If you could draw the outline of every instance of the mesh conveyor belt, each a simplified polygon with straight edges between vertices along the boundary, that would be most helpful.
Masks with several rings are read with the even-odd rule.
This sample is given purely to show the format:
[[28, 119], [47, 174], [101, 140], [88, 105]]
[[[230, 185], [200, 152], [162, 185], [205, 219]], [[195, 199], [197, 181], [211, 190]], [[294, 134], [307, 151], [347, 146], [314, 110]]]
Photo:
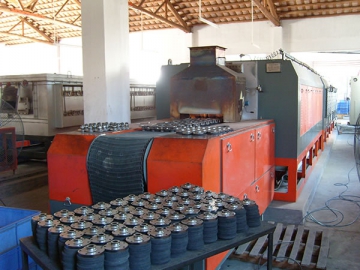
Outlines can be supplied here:
[[146, 191], [146, 187], [144, 175], [144, 158], [148, 145], [152, 142], [152, 138], [170, 134], [168, 133], [129, 132], [129, 133], [105, 136], [98, 136], [92, 143], [89, 148], [87, 159], [87, 168], [89, 180], [93, 203], [104, 201], [110, 201], [117, 198], [126, 196], [130, 194], [140, 194]]

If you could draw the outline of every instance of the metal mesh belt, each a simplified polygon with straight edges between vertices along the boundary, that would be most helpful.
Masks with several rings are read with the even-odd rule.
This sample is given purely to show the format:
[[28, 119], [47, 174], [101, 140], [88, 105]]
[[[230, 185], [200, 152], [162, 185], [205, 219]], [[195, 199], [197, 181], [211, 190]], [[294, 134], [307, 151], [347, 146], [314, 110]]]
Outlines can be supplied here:
[[89, 182], [92, 196], [93, 204], [102, 201], [109, 201], [120, 197], [124, 197], [130, 194], [142, 194], [146, 189], [144, 178], [144, 156], [147, 147], [154, 137], [166, 134], [160, 134], [140, 132], [131, 132], [129, 133], [105, 136], [100, 136], [95, 139], [90, 146], [87, 158], [87, 166]]

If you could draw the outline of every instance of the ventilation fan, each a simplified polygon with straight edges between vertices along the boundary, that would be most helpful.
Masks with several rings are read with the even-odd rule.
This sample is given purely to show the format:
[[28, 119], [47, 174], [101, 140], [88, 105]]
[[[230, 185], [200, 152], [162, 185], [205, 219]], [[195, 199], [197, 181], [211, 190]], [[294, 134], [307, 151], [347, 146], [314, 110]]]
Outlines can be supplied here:
[[[11, 127], [15, 128], [16, 141], [24, 141], [24, 130], [23, 123], [19, 115], [14, 107], [7, 102], [1, 99], [0, 110], [0, 167], [0, 171], [3, 171], [13, 167], [13, 166], [17, 161], [17, 157], [21, 151], [22, 147], [17, 148], [12, 139], [12, 134], [9, 132], [1, 132], [1, 130], [5, 131], [6, 129]], [[15, 155], [16, 151], [17, 153], [16, 157]]]
[[360, 113], [359, 115], [355, 126], [354, 141], [354, 154], [357, 170], [359, 181], [360, 179]]

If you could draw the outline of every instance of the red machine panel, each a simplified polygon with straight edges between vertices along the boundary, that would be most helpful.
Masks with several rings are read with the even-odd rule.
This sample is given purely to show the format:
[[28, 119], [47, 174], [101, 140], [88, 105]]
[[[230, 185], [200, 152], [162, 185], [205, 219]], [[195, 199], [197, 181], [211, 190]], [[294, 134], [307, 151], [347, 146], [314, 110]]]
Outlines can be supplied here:
[[323, 96], [323, 89], [304, 85], [300, 85], [300, 95], [301, 99], [300, 110], [300, 136], [301, 136], [311, 129], [317, 123], [322, 120]]
[[255, 171], [255, 179], [257, 179], [270, 169], [275, 163], [275, 123], [267, 125], [255, 129], [256, 136], [256, 149], [255, 166], [256, 170]]
[[95, 139], [96, 135], [70, 134], [60, 134], [56, 135], [52, 144], [47, 153], [49, 184], [49, 200], [64, 201], [68, 197], [70, 198], [72, 203], [88, 205], [92, 204], [91, 194], [86, 166], [86, 160], [87, 152], [91, 143]]
[[268, 170], [265, 174], [250, 186], [241, 195], [242, 197], [246, 194], [249, 199], [254, 200], [255, 200], [259, 207], [259, 211], [262, 215], [270, 203], [273, 199], [274, 195], [274, 191], [275, 171], [275, 167], [273, 166], [272, 168]]
[[255, 180], [255, 130], [251, 129], [251, 130], [242, 132], [226, 138], [221, 141], [222, 147], [222, 192], [238, 197], [242, 191], [243, 191]]
[[162, 189], [167, 189], [175, 185], [179, 186], [188, 182], [204, 187], [207, 190], [211, 190], [215, 192], [220, 192], [220, 167], [219, 138], [203, 139], [175, 138], [164, 138], [160, 137], [154, 139], [147, 161], [148, 185], [148, 192], [155, 193]]

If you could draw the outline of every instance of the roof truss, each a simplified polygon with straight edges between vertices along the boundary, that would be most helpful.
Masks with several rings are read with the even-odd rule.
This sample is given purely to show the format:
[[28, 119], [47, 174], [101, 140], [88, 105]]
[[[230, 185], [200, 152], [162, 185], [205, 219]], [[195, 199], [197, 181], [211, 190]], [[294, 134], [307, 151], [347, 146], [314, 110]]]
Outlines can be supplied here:
[[[64, 38], [76, 37], [81, 36], [81, 0], [0, 0], [0, 43], [11, 45], [32, 42], [54, 43]], [[276, 26], [281, 26], [281, 20], [336, 16], [354, 14], [360, 14], [360, 0], [241, 0], [201, 0], [201, 17], [217, 25], [221, 24], [258, 21], [269, 21]], [[169, 28], [177, 28], [187, 33], [191, 32], [193, 26], [204, 24], [199, 17], [199, 0], [128, 0], [129, 12], [129, 28], [130, 32], [146, 30], [153, 30]]]

